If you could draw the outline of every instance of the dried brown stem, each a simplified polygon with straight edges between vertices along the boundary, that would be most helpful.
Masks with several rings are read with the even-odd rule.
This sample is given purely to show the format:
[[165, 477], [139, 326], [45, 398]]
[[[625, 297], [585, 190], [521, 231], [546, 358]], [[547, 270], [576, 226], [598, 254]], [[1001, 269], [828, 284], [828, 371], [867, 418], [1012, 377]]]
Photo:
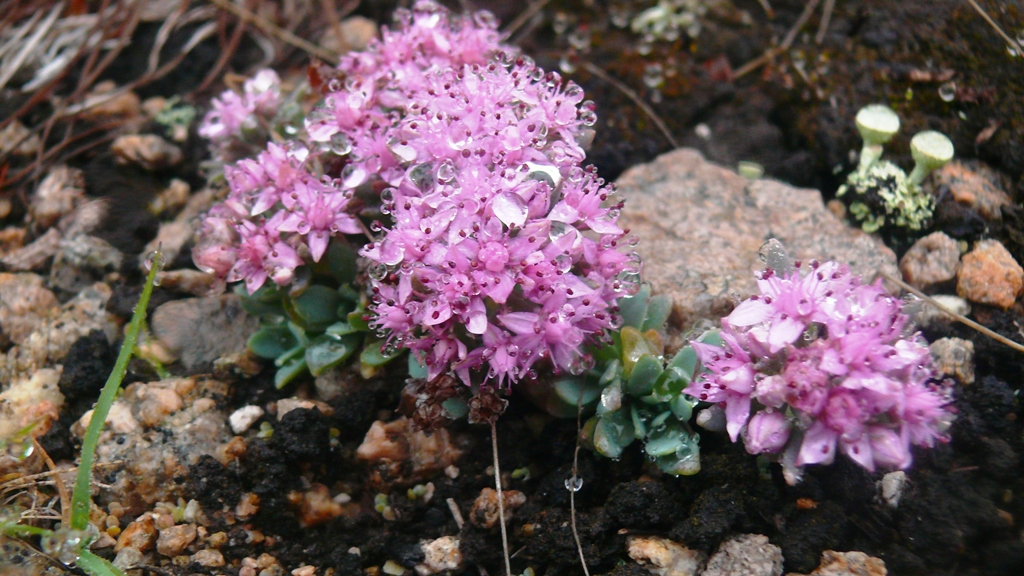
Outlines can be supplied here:
[[668, 142], [675, 148], [679, 148], [679, 143], [675, 140], [667, 126], [649, 105], [640, 98], [638, 94], [629, 87], [620, 81], [616, 79], [594, 64], [590, 62], [583, 62], [583, 68], [613, 86], [625, 95], [645, 113], [662, 133]]

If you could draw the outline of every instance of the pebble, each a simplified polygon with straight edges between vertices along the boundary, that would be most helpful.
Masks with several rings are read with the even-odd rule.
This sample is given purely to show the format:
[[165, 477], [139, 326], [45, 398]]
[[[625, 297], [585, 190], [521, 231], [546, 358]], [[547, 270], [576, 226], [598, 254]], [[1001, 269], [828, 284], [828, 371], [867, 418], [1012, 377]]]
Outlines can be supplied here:
[[105, 334], [109, 341], [113, 341], [118, 332], [114, 317], [105, 309], [112, 292], [107, 284], [97, 283], [81, 291], [52, 315], [18, 345], [12, 348], [4, 355], [0, 355], [0, 382], [11, 382], [21, 378], [28, 378], [38, 369], [55, 365], [63, 360], [74, 342], [94, 330], [99, 330]]
[[[922, 301], [913, 301], [903, 309], [909, 315], [912, 322], [919, 328], [934, 328], [954, 321], [952, 317], [929, 303]], [[951, 295], [932, 295], [931, 298], [946, 309], [964, 316], [970, 314], [971, 308], [967, 301], [957, 296]]]
[[781, 548], [770, 543], [766, 536], [754, 534], [748, 534], [735, 537], [722, 544], [710, 558], [702, 576], [781, 576], [783, 569], [783, 559]]
[[[117, 434], [130, 434], [138, 431], [139, 427], [138, 422], [132, 414], [131, 410], [126, 403], [115, 401], [111, 406], [107, 416], [106, 422], [107, 428]], [[80, 437], [84, 436], [85, 431], [89, 424], [93, 415], [94, 410], [88, 410], [79, 420], [72, 429], [73, 433]]]
[[253, 405], [248, 405], [234, 411], [229, 417], [229, 421], [232, 431], [236, 434], [242, 434], [246, 431], [257, 421], [264, 415], [264, 411], [261, 407]]
[[752, 182], [732, 171], [707, 161], [693, 149], [680, 149], [666, 153], [650, 163], [630, 168], [616, 182], [619, 192], [627, 201], [617, 224], [641, 240], [636, 249], [644, 261], [645, 281], [650, 282], [655, 292], [673, 297], [673, 316], [685, 331], [702, 319], [719, 320], [743, 298], [758, 293], [754, 271], [763, 267], [758, 252], [765, 239], [778, 237], [792, 257], [801, 260], [835, 260], [849, 265], [854, 273], [870, 281], [880, 270], [894, 276], [899, 275], [895, 254], [878, 239], [846, 225], [827, 210], [817, 190], [795, 188], [767, 178]]
[[320, 525], [339, 517], [344, 513], [344, 508], [331, 497], [330, 491], [325, 485], [317, 483], [312, 485], [308, 490], [301, 492], [293, 492], [287, 496], [290, 502], [296, 507], [300, 523], [305, 527]]
[[632, 536], [627, 539], [627, 549], [630, 557], [653, 574], [660, 576], [692, 576], [696, 574], [703, 561], [703, 555], [698, 551], [692, 550], [676, 542], [664, 538], [653, 536]]
[[187, 203], [191, 190], [189, 184], [183, 180], [174, 177], [165, 189], [158, 193], [150, 203], [148, 208], [151, 213], [156, 215], [160, 215], [166, 211], [173, 211], [181, 208]]
[[974, 384], [975, 378], [974, 345], [973, 341], [956, 338], [948, 337], [937, 340], [928, 346], [939, 373], [945, 376], [956, 378], [963, 385]]
[[407, 418], [403, 417], [391, 422], [375, 421], [356, 452], [357, 458], [370, 464], [370, 482], [372, 487], [378, 489], [397, 483], [408, 484], [431, 476], [455, 464], [462, 453], [452, 442], [448, 430], [441, 429], [428, 436], [422, 431], [412, 429]]
[[248, 492], [243, 494], [235, 508], [235, 514], [238, 519], [246, 520], [254, 516], [259, 510], [260, 499], [258, 495], [252, 492]]
[[68, 293], [75, 293], [88, 286], [105, 278], [107, 274], [120, 270], [124, 258], [121, 252], [106, 241], [97, 237], [83, 234], [61, 240], [51, 268], [49, 280], [51, 286]]
[[330, 405], [325, 402], [291, 397], [293, 398], [285, 398], [277, 401], [276, 405], [277, 413], [277, 420], [281, 421], [285, 414], [297, 409], [309, 409], [316, 408], [325, 416], [329, 417], [333, 415], [334, 410]]
[[882, 560], [857, 551], [845, 552], [839, 552], [827, 550], [822, 553], [822, 562], [811, 574], [811, 576], [887, 576], [887, 571]]
[[50, 171], [40, 184], [30, 199], [29, 211], [34, 224], [38, 229], [43, 230], [50, 228], [62, 218], [70, 213], [85, 201], [85, 180], [83, 171], [65, 166], [57, 166]]
[[954, 279], [959, 268], [960, 254], [958, 243], [953, 239], [941, 232], [935, 232], [918, 240], [906, 253], [900, 261], [900, 269], [906, 282], [917, 288], [925, 290], [934, 285], [948, 282]]
[[153, 515], [149, 513], [145, 513], [131, 523], [120, 533], [115, 548], [115, 552], [119, 552], [123, 549], [127, 548], [131, 548], [141, 552], [145, 552], [154, 548], [157, 540], [157, 530], [155, 524], [155, 519]]
[[41, 145], [40, 137], [27, 129], [20, 121], [14, 120], [0, 131], [0, 158], [9, 152], [15, 156], [26, 157], [37, 153]]
[[714, 405], [707, 408], [700, 410], [697, 415], [696, 424], [711, 432], [722, 432], [726, 431], [727, 425], [727, 419], [724, 411], [719, 405]]
[[197, 531], [195, 524], [184, 524], [169, 527], [160, 530], [156, 545], [157, 552], [165, 556], [172, 557], [180, 555], [185, 549], [190, 544], [196, 539]]
[[56, 226], [51, 228], [27, 245], [6, 253], [0, 261], [9, 271], [38, 271], [44, 269], [47, 262], [58, 253], [62, 239], [89, 233], [98, 227], [107, 214], [107, 204], [102, 201], [94, 201], [85, 203], [59, 220]]
[[118, 137], [111, 145], [111, 150], [115, 157], [115, 160], [122, 164], [135, 164], [147, 170], [154, 171], [169, 168], [180, 164], [184, 156], [180, 148], [159, 136], [151, 134], [131, 134]]
[[443, 536], [434, 540], [424, 540], [420, 542], [420, 547], [424, 555], [424, 560], [414, 568], [418, 576], [428, 576], [450, 570], [454, 571], [462, 568], [463, 558], [459, 548], [460, 542], [458, 536]]
[[896, 471], [885, 474], [878, 484], [879, 491], [883, 501], [892, 508], [897, 508], [908, 481], [906, 473], [902, 471]]
[[153, 335], [166, 350], [181, 360], [183, 366], [190, 371], [202, 370], [220, 357], [245, 350], [248, 338], [259, 328], [259, 320], [245, 312], [237, 295], [223, 294], [214, 297], [174, 300], [161, 305], [153, 313], [150, 324]]
[[360, 16], [354, 16], [345, 19], [335, 26], [328, 28], [321, 37], [319, 42], [320, 46], [337, 54], [344, 54], [350, 51], [365, 49], [371, 40], [377, 37], [378, 29], [376, 22], [368, 18]]
[[[474, 502], [469, 515], [470, 522], [476, 526], [488, 529], [494, 527], [500, 520], [497, 491], [488, 487], [483, 489]], [[515, 509], [523, 505], [526, 501], [526, 496], [522, 492], [514, 490], [503, 490], [502, 499], [504, 506], [504, 515], [506, 523], [511, 519]]]
[[191, 556], [191, 560], [202, 566], [209, 568], [214, 568], [224, 566], [225, 562], [223, 555], [220, 551], [212, 549], [205, 549], [197, 552]]
[[957, 203], [967, 206], [989, 221], [1001, 221], [1001, 208], [1012, 204], [1011, 198], [1004, 190], [1005, 178], [981, 163], [967, 163], [957, 160], [953, 160], [933, 173], [930, 178], [937, 193], [941, 193], [940, 188], [947, 187]]
[[957, 294], [969, 301], [996, 306], [1008, 310], [1024, 290], [1024, 271], [1002, 244], [995, 240], [983, 240], [976, 243], [972, 251], [963, 256], [958, 276]]
[[291, 571], [291, 576], [314, 576], [316, 572], [316, 567], [312, 566], [302, 566]]
[[4, 392], [0, 393], [0, 439], [9, 438], [30, 425], [34, 425], [31, 432], [32, 436], [38, 437], [46, 433], [57, 419], [64, 402], [64, 398], [59, 389], [58, 384], [61, 373], [61, 369], [41, 369], [34, 372], [31, 377], [15, 380]]
[[140, 98], [132, 91], [125, 91], [111, 95], [119, 88], [116, 83], [110, 80], [106, 80], [97, 83], [87, 95], [82, 112], [82, 116], [91, 120], [99, 120], [110, 117], [134, 118], [140, 114], [141, 110]]
[[165, 262], [173, 262], [179, 255], [181, 250], [193, 239], [194, 231], [193, 225], [204, 212], [208, 211], [217, 199], [217, 192], [210, 188], [204, 188], [191, 195], [183, 208], [172, 221], [162, 222], [155, 238], [149, 242], [140, 254], [138, 263], [140, 268], [144, 270], [146, 266], [146, 256], [158, 248], [163, 252]]
[[43, 278], [35, 274], [27, 273], [0, 273], [0, 315], [0, 348], [5, 348], [13, 344], [19, 344], [38, 328], [50, 314], [59, 307], [59, 303], [53, 293], [45, 287]]
[[115, 557], [112, 562], [114, 566], [122, 570], [127, 571], [135, 568], [142, 563], [145, 557], [142, 552], [133, 548], [124, 548], [117, 552]]

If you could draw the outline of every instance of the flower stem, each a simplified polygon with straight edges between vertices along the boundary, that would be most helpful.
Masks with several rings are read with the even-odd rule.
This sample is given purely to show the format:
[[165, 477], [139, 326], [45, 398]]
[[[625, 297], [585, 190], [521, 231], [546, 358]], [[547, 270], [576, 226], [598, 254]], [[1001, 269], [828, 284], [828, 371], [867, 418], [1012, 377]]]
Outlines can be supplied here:
[[501, 476], [499, 464], [496, 425], [492, 418], [490, 424], [491, 428], [493, 460], [498, 506], [505, 565], [506, 569], [506, 575], [511, 576], [510, 557], [505, 520]]

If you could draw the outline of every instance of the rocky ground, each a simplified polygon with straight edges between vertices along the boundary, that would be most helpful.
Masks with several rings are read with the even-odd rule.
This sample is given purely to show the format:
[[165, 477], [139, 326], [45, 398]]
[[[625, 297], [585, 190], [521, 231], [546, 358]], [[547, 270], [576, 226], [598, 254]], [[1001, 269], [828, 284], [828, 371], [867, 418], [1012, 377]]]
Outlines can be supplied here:
[[[69, 481], [89, 411], [110, 371], [125, 324], [140, 293], [146, 254], [160, 245], [168, 262], [150, 306], [149, 328], [101, 440], [95, 477], [93, 523], [104, 530], [92, 548], [135, 575], [503, 574], [489, 430], [461, 423], [429, 436], [413, 430], [397, 410], [404, 369], [395, 365], [367, 380], [356, 368], [336, 369], [277, 391], [271, 366], [248, 353], [244, 344], [256, 324], [233, 295], [207, 296], [211, 281], [191, 265], [192, 223], [217, 197], [197, 168], [207, 154], [194, 129], [173, 131], [155, 119], [167, 98], [198, 88], [199, 50], [181, 79], [128, 93], [91, 120], [131, 119], [109, 142], [48, 169], [39, 180], [0, 193], [0, 439], [35, 423], [38, 450], [0, 454], [0, 483], [5, 499], [28, 508], [45, 524], [61, 516], [54, 481]], [[818, 42], [822, 5], [784, 50], [779, 47], [805, 7], [804, 1], [771, 0], [772, 19], [758, 1], [708, 1], [694, 37], [655, 41], [645, 55], [637, 37], [613, 22], [619, 5], [580, 0], [550, 2], [511, 37], [550, 69], [562, 67], [597, 102], [600, 119], [591, 158], [628, 200], [622, 217], [639, 238], [647, 282], [674, 299], [668, 343], [679, 346], [686, 331], [723, 315], [753, 291], [758, 246], [776, 236], [800, 259], [838, 259], [868, 279], [880, 272], [903, 280], [1009, 339], [1024, 342], [1024, 243], [1021, 56], [1008, 55], [1005, 43], [967, 3], [942, 0], [921, 3], [840, 0]], [[690, 477], [665, 476], [633, 449], [614, 462], [582, 450], [575, 503], [582, 547], [592, 574], [627, 575], [933, 574], [1012, 575], [1024, 571], [1024, 432], [1019, 395], [1024, 355], [922, 305], [912, 313], [943, 373], [956, 381], [957, 417], [949, 444], [914, 454], [916, 464], [907, 472], [869, 474], [845, 459], [810, 470], [801, 485], [787, 486], [778, 467], [757, 460], [713, 430], [701, 431], [701, 473]], [[570, 526], [568, 498], [577, 423], [548, 417], [516, 393], [496, 429], [515, 572], [553, 575], [582, 573]], [[958, 157], [926, 183], [939, 204], [934, 224], [919, 233], [866, 234], [851, 224], [834, 194], [860, 145], [851, 120], [860, 105], [884, 101], [898, 110], [906, 126], [886, 154], [909, 167], [908, 135], [928, 126], [952, 137]], [[35, 552], [35, 543], [0, 538], [0, 572], [5, 574], [76, 573]], [[1024, 28], [1024, 13], [1014, 3], [980, 3], [1013, 37]], [[584, 65], [588, 62], [620, 81], [664, 121], [677, 149], [630, 97]], [[360, 26], [385, 21], [394, 2], [362, 2]], [[523, 8], [510, 3], [477, 2], [511, 23]], [[733, 171], [739, 161], [756, 161], [768, 177], [752, 180]], [[0, 118], [25, 102], [7, 89], [0, 94]], [[30, 158], [28, 148], [7, 157], [15, 169]], [[195, 95], [200, 111], [212, 92]], [[21, 139], [5, 133], [2, 148]]]

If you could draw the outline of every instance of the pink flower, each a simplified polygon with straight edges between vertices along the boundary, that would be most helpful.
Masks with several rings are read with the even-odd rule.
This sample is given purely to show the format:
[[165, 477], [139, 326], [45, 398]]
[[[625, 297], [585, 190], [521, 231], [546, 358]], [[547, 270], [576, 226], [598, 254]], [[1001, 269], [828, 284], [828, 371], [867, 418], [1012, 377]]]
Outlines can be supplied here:
[[886, 293], [879, 284], [863, 285], [844, 267], [830, 261], [820, 265], [813, 263], [806, 272], [780, 276], [767, 269], [758, 282], [761, 293], [742, 303], [722, 322], [722, 347], [692, 344], [707, 372], [683, 391], [701, 400], [724, 404], [730, 436], [735, 441], [742, 430], [748, 450], [754, 453], [778, 453], [793, 445], [796, 466], [831, 463], [839, 451], [872, 472], [877, 466], [903, 468], [910, 466], [910, 445], [933, 447], [936, 441], [944, 441], [952, 418], [948, 389], [931, 383], [935, 375], [928, 347], [917, 338], [901, 337], [906, 318], [900, 310], [900, 302]]
[[350, 194], [333, 190], [314, 180], [296, 183], [289, 192], [281, 198], [287, 213], [276, 229], [286, 232], [296, 232], [305, 236], [314, 262], [318, 262], [326, 250], [330, 237], [339, 234], [356, 234], [361, 232], [361, 228], [357, 220], [345, 212], [350, 199]]

